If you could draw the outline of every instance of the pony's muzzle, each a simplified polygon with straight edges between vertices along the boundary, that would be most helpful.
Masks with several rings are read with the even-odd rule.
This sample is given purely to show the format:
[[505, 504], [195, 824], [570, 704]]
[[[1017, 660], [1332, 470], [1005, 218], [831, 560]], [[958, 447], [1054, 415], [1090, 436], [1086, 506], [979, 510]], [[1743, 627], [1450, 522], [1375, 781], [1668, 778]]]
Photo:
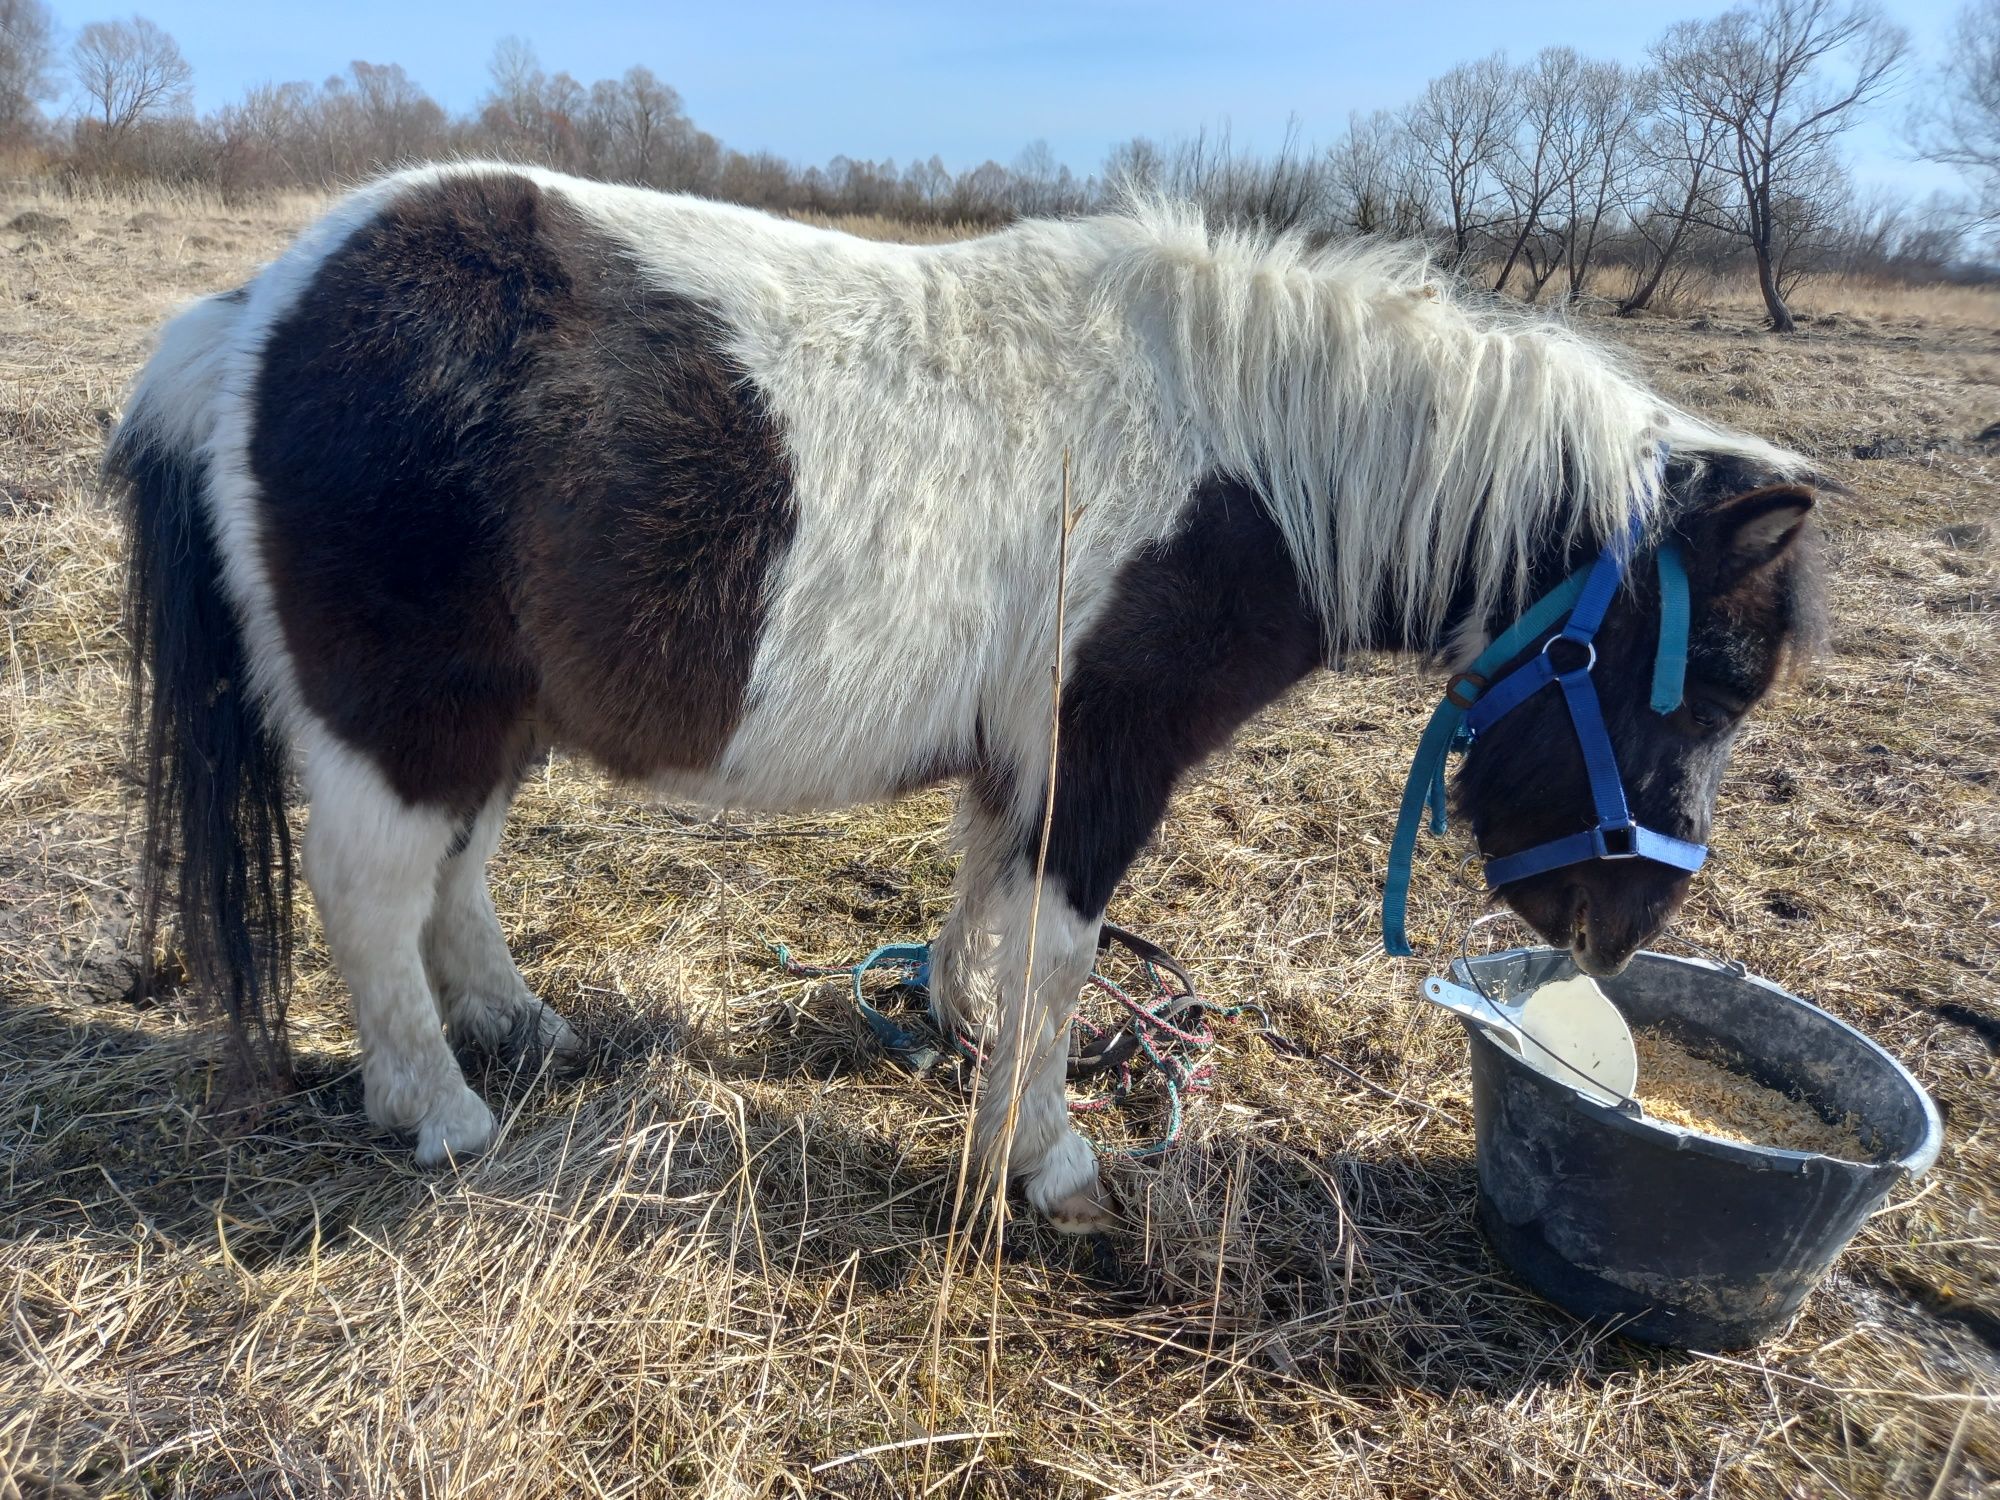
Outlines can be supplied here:
[[1616, 934], [1602, 932], [1592, 922], [1590, 898], [1585, 894], [1578, 899], [1572, 922], [1572, 932], [1569, 944], [1572, 960], [1581, 972], [1594, 978], [1610, 978], [1623, 971], [1640, 945], [1641, 937], [1627, 929]]
[[1568, 950], [1578, 970], [1595, 978], [1613, 977], [1622, 971], [1636, 952], [1661, 932], [1678, 908], [1689, 885], [1689, 876], [1646, 861], [1632, 859], [1594, 862], [1553, 871], [1503, 886], [1497, 894], [1551, 946]]

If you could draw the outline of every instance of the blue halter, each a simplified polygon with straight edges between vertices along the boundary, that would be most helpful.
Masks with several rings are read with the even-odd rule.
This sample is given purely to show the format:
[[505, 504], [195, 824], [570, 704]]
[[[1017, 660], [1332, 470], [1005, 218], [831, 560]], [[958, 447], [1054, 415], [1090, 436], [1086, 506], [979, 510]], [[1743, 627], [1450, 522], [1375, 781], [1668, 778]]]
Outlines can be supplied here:
[[[1550, 683], [1560, 685], [1585, 763], [1596, 817], [1595, 826], [1484, 864], [1489, 888], [1587, 860], [1645, 859], [1691, 873], [1702, 866], [1708, 849], [1640, 825], [1632, 818], [1592, 676], [1596, 658], [1594, 638], [1644, 532], [1637, 520], [1625, 539], [1606, 545], [1595, 561], [1541, 598], [1449, 683], [1423, 734], [1405, 788], [1391, 850], [1383, 903], [1384, 945], [1391, 956], [1412, 955], [1405, 929], [1407, 898], [1419, 828], [1428, 807], [1434, 834], [1446, 831], [1446, 758]], [[1683, 699], [1690, 613], [1687, 574], [1677, 546], [1667, 541], [1656, 551], [1662, 621], [1649, 699], [1655, 713], [1672, 713]], [[1536, 654], [1494, 682], [1488, 678], [1559, 621], [1564, 623]]]

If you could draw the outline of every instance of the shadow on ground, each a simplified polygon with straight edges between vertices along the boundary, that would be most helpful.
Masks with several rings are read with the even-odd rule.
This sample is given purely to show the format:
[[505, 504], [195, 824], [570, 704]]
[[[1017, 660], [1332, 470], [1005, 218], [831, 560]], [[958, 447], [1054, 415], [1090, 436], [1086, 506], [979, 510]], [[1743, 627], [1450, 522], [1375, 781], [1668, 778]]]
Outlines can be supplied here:
[[[107, 1005], [86, 1025], [45, 1006], [14, 1004], [0, 1014], [0, 1051], [13, 1086], [1, 1111], [9, 1187], [0, 1243], [60, 1237], [101, 1253], [145, 1245], [281, 1276], [343, 1245], [395, 1246], [448, 1213], [509, 1201], [576, 1214], [623, 1195], [614, 1233], [629, 1249], [658, 1236], [697, 1233], [741, 1275], [750, 1249], [734, 1221], [756, 1220], [760, 1275], [788, 1280], [809, 1296], [844, 1275], [875, 1296], [927, 1304], [936, 1296], [957, 1178], [959, 1087], [948, 1071], [913, 1081], [882, 1057], [831, 986], [751, 1036], [702, 1037], [657, 1008], [606, 1012], [595, 1064], [582, 1078], [519, 1075], [490, 1064], [470, 1076], [506, 1121], [498, 1149], [457, 1173], [420, 1171], [398, 1143], [366, 1122], [352, 1054], [299, 1044], [294, 1093], [224, 1102], [198, 1033], [160, 1030], [141, 1014], [122, 1026]], [[1116, 1233], [1081, 1239], [1054, 1234], [1021, 1209], [999, 1247], [1014, 1302], [1089, 1330], [1106, 1372], [1229, 1364], [1258, 1382], [1366, 1392], [1475, 1390], [1505, 1396], [1541, 1384], [1677, 1362], [1678, 1356], [1595, 1335], [1507, 1281], [1472, 1224], [1472, 1162], [1456, 1155], [1348, 1151], [1304, 1132], [1243, 1130], [1207, 1110], [1185, 1142], [1156, 1165], [1115, 1162], [1108, 1169], [1131, 1223]], [[905, 1129], [913, 1105], [925, 1128]]]

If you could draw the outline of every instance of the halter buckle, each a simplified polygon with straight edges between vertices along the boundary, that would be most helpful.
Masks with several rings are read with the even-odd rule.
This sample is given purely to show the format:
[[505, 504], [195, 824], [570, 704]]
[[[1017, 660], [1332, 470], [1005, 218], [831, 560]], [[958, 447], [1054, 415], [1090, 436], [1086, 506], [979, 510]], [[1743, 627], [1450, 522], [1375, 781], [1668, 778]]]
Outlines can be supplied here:
[[1461, 710], [1469, 710], [1474, 704], [1481, 692], [1490, 685], [1489, 679], [1482, 674], [1465, 670], [1453, 676], [1446, 685], [1444, 696], [1445, 700]]
[[1623, 824], [1602, 826], [1591, 831], [1596, 858], [1604, 860], [1626, 860], [1640, 857], [1638, 832], [1636, 824], [1629, 822]]

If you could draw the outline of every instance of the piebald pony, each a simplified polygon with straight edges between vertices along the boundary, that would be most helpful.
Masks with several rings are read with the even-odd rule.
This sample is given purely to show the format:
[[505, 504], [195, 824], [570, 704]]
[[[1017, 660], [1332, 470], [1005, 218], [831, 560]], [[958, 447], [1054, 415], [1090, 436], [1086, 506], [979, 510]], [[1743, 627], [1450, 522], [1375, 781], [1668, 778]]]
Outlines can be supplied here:
[[[959, 897], [935, 949], [936, 1003], [993, 1040], [975, 1141], [1056, 1224], [1086, 1229], [1108, 1215], [1092, 1153], [1065, 1118], [1067, 1023], [1111, 892], [1163, 813], [1177, 777], [1306, 673], [1361, 647], [1467, 658], [1529, 598], [1634, 524], [1681, 541], [1695, 590], [1688, 704], [1671, 719], [1644, 710], [1652, 625], [1640, 567], [1599, 637], [1606, 714], [1636, 809], [1652, 825], [1703, 838], [1734, 724], [1770, 684], [1813, 599], [1798, 539], [1813, 496], [1795, 458], [1679, 413], [1570, 331], [1453, 294], [1409, 251], [1210, 227], [1188, 208], [1158, 204], [925, 248], [871, 242], [742, 209], [494, 164], [407, 170], [352, 193], [244, 288], [199, 302], [168, 325], [133, 394], [107, 461], [133, 526], [132, 621], [149, 810], [148, 925], [171, 895], [192, 974], [223, 999], [247, 1053], [279, 1049], [289, 931], [291, 768], [311, 808], [301, 861], [360, 1027], [368, 1112], [431, 1163], [486, 1147], [495, 1117], [461, 1075], [447, 1038], [574, 1055], [579, 1041], [514, 968], [483, 875], [528, 759], [561, 747], [672, 795], [743, 808], [823, 807], [883, 799], [946, 777], [963, 780]], [[1586, 820], [1583, 768], [1567, 724], [1531, 704], [1475, 747], [1459, 784], [1481, 845], [1505, 852]], [[1670, 915], [1687, 883], [1678, 870], [1575, 866], [1500, 892], [1588, 968], [1615, 968]], [[1069, 451], [1079, 512], [1070, 543], [1059, 756], [1031, 983], [1026, 958], [1047, 781], [1061, 462]]]

